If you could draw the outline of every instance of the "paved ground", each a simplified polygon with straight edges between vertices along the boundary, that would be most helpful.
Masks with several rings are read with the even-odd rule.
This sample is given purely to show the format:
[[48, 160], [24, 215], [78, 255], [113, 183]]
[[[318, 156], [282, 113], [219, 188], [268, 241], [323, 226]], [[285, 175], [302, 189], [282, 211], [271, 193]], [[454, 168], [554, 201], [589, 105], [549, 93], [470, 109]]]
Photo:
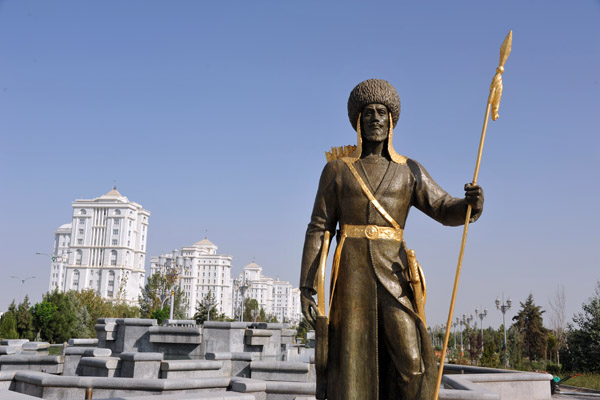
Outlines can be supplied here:
[[585, 400], [600, 399], [600, 392], [591, 390], [581, 390], [575, 387], [569, 386], [561, 385], [560, 393], [556, 393], [556, 394], [552, 396], [552, 399], [561, 399], [568, 400], [566, 399], [577, 400]]

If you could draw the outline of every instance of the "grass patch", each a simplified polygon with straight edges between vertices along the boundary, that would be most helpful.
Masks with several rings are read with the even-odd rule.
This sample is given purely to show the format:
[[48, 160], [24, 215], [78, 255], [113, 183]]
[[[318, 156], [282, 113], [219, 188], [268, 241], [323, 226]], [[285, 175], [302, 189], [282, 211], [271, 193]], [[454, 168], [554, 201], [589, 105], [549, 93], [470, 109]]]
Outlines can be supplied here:
[[48, 355], [54, 356], [58, 356], [63, 355], [64, 346], [61, 344], [57, 345], [50, 345], [49, 349], [48, 350]]
[[[564, 385], [574, 386], [596, 390], [600, 390], [600, 373], [585, 373], [578, 376], [574, 377], [564, 382]], [[567, 374], [561, 374], [560, 377], [567, 376]]]

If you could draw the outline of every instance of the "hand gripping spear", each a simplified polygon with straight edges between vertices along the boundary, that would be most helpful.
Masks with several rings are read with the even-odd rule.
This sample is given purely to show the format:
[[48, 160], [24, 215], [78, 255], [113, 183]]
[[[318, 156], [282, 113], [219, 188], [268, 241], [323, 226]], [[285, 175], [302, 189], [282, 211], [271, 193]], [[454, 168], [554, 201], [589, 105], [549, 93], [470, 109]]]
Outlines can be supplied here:
[[[501, 47], [499, 65], [496, 70], [496, 73], [492, 81], [488, 98], [483, 126], [473, 180], [473, 186], [477, 181], [482, 154], [490, 111], [492, 111], [492, 118], [495, 122], [499, 117], [498, 112], [503, 88], [502, 79], [502, 74], [504, 71], [504, 65], [508, 58], [511, 51], [512, 43], [512, 31], [510, 31], [506, 37]], [[456, 297], [462, 264], [468, 230], [472, 209], [471, 205], [467, 205], [467, 210], [456, 272], [445, 335], [438, 373], [434, 400], [438, 400], [439, 392], [443, 373], [444, 361], [451, 328]]]

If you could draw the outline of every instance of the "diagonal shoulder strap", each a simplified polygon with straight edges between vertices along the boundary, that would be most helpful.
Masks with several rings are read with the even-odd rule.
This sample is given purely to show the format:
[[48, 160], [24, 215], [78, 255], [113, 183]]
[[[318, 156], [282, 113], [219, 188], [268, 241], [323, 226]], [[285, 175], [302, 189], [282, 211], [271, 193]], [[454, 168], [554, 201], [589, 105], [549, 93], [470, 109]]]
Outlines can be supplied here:
[[346, 158], [342, 158], [342, 159], [356, 179], [364, 193], [373, 205], [377, 210], [393, 227], [397, 229], [401, 229], [400, 225], [394, 220], [382, 206], [374, 196], [356, 170], [353, 164], [354, 159]]

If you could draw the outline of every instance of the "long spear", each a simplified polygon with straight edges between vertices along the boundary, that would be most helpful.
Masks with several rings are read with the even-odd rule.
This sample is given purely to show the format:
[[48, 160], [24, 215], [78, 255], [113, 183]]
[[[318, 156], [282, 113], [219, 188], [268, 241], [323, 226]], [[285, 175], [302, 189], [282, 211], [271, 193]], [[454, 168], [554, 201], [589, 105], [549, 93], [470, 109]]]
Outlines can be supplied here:
[[[499, 117], [498, 112], [503, 88], [502, 79], [502, 74], [504, 71], [504, 65], [508, 58], [511, 51], [512, 43], [512, 29], [506, 37], [501, 47], [499, 65], [496, 70], [496, 73], [492, 81], [488, 98], [482, 132], [473, 180], [473, 186], [477, 181], [482, 154], [490, 111], [492, 111], [492, 118], [495, 122]], [[438, 400], [439, 392], [443, 373], [444, 361], [451, 328], [456, 297], [462, 264], [468, 230], [472, 209], [471, 205], [468, 205], [466, 215], [460, 250], [452, 295], [443, 346], [437, 378], [436, 390], [434, 396], [434, 400]]]

